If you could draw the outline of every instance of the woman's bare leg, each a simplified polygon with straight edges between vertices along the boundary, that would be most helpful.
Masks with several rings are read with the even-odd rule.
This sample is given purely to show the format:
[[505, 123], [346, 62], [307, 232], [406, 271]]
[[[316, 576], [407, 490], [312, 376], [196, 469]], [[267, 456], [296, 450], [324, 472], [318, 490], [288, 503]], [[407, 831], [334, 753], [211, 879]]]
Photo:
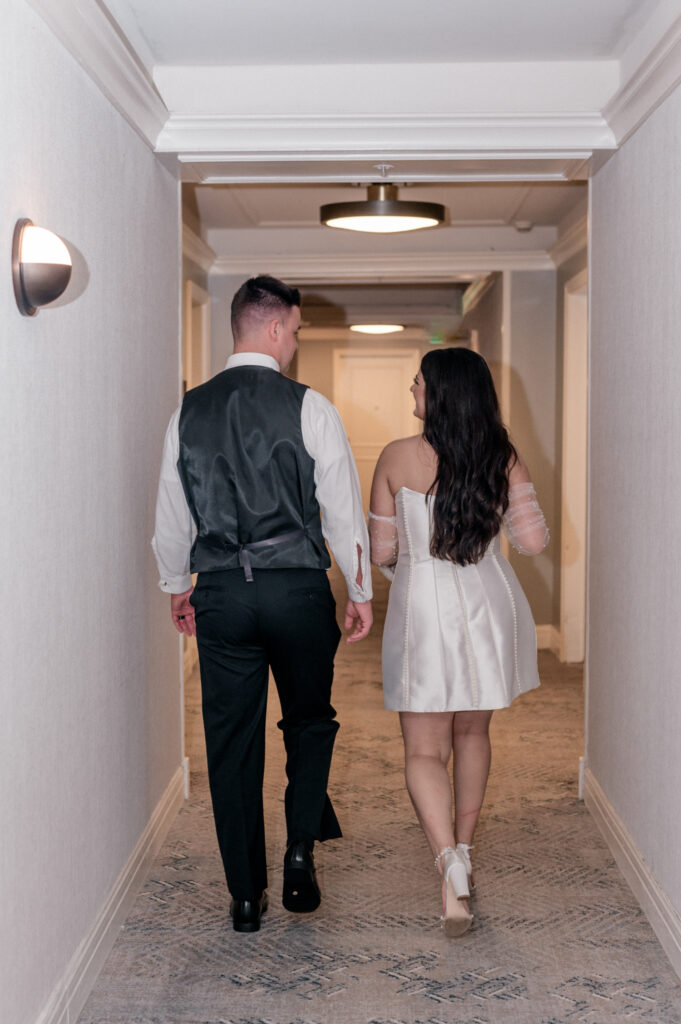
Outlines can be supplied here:
[[[405, 747], [405, 773], [408, 792], [434, 857], [447, 847], [453, 848], [455, 844], [452, 820], [452, 790], [448, 768], [451, 752], [453, 729], [453, 713], [422, 713], [400, 712], [400, 718]], [[442, 896], [443, 915], [447, 913], [446, 884], [443, 879]], [[461, 913], [468, 915], [468, 902], [461, 900]], [[445, 861], [441, 860], [437, 869], [443, 874]]]
[[492, 715], [491, 711], [464, 711], [453, 714], [452, 733], [452, 743], [454, 755], [453, 778], [454, 782], [455, 832], [456, 842], [472, 845], [473, 836], [483, 802], [491, 761], [491, 750], [489, 734], [489, 727]]
[[405, 748], [405, 773], [407, 788], [420, 823], [434, 856], [446, 847], [455, 845], [452, 823], [452, 790], [447, 766], [451, 755], [453, 730], [453, 712], [431, 713], [401, 712], [400, 718]]

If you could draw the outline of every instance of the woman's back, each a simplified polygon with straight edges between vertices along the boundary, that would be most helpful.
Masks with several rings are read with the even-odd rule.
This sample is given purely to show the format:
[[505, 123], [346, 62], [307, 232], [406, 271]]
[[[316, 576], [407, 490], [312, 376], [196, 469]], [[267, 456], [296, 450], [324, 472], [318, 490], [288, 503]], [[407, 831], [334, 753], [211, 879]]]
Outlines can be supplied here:
[[[421, 434], [393, 441], [382, 451], [376, 470], [371, 499], [371, 508], [374, 515], [389, 518], [395, 516], [395, 498], [402, 487], [421, 494], [428, 494], [437, 474], [438, 457]], [[519, 552], [525, 554], [538, 554], [546, 546], [548, 535], [544, 518], [539, 509], [527, 466], [519, 456], [508, 471], [508, 489], [509, 505], [504, 518], [504, 529], [510, 541]], [[374, 529], [377, 545], [372, 544], [372, 558], [376, 564], [389, 564], [390, 558], [382, 558], [380, 536], [390, 540], [390, 531]]]
[[418, 492], [427, 493], [434, 481], [437, 471], [437, 458], [434, 451], [425, 440], [422, 434], [412, 436], [394, 441], [383, 450], [380, 461], [391, 493], [393, 498], [403, 486]]

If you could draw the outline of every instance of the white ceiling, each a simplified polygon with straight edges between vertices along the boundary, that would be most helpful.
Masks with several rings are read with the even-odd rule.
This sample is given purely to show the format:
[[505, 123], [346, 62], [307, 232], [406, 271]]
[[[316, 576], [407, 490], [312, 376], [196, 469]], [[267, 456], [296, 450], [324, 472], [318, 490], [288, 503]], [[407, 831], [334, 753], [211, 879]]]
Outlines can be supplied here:
[[[483, 227], [520, 226], [525, 229], [540, 225], [558, 225], [569, 212], [585, 198], [586, 186], [582, 183], [550, 184], [475, 184], [429, 183], [400, 188], [399, 198], [415, 201], [438, 202], [447, 208], [447, 224], [459, 227]], [[351, 185], [321, 185], [307, 184], [196, 186], [195, 194], [201, 225], [212, 230], [281, 227], [319, 227], [319, 209], [322, 204], [366, 199], [365, 188]], [[380, 179], [377, 171], [373, 178]]]
[[310, 286], [302, 289], [302, 323], [301, 340], [314, 339], [334, 334], [338, 337], [352, 324], [393, 323], [407, 328], [408, 334], [393, 334], [386, 338], [391, 342], [422, 337], [419, 332], [440, 337], [451, 337], [456, 333], [462, 318], [462, 300], [467, 284], [453, 282], [448, 284], [388, 285], [377, 284], [365, 285]]
[[161, 65], [182, 66], [332, 64], [446, 63], [457, 62], [590, 60], [618, 57], [657, 5], [657, 0], [437, 0], [430, 0], [420, 7], [404, 0], [287, 0], [115, 0], [106, 0], [106, 5], [149, 68]]
[[[184, 180], [186, 219], [204, 242], [192, 242], [195, 257], [210, 262], [213, 247], [216, 270], [227, 274], [278, 268], [307, 283], [373, 280], [407, 282], [410, 265], [419, 284], [461, 281], [499, 267], [551, 267], [558, 246], [561, 258], [586, 224], [586, 179], [594, 166], [616, 148], [681, 79], [681, 0], [429, 0], [419, 6], [405, 0], [59, 0], [30, 0], [142, 136]], [[321, 204], [360, 198], [362, 186], [381, 177], [378, 164], [387, 164], [386, 179], [400, 184], [403, 196], [440, 202], [447, 208], [447, 223], [433, 231], [377, 238], [320, 227], [318, 213]], [[107, 8], [111, 22], [100, 23]]]

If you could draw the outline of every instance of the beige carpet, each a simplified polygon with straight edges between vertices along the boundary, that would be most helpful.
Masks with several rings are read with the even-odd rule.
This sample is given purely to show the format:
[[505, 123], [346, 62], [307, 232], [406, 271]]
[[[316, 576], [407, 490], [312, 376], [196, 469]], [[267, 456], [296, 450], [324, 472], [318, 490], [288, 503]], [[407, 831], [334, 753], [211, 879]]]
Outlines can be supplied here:
[[[602, 1024], [618, 1021], [676, 1024], [681, 1021], [681, 986], [576, 793], [577, 765], [582, 749], [582, 683], [580, 671], [562, 666], [548, 653], [539, 657], [543, 685], [493, 717], [493, 769], [474, 854], [478, 887], [474, 929], [461, 940], [446, 940], [439, 929], [439, 882], [404, 789], [398, 718], [382, 709], [379, 650], [380, 628], [366, 643], [339, 651], [334, 699], [341, 723], [330, 788], [346, 837], [317, 848], [317, 862], [324, 898], [320, 910], [309, 916], [289, 915], [280, 904], [283, 845], [283, 765], [275, 693], [271, 699], [266, 795], [271, 902], [259, 934], [234, 934], [228, 916], [229, 902], [215, 840], [203, 760], [197, 680], [190, 684], [187, 726], [193, 773], [191, 799], [180, 813], [79, 1020], [80, 1024]], [[379, 577], [379, 616], [386, 589]]]

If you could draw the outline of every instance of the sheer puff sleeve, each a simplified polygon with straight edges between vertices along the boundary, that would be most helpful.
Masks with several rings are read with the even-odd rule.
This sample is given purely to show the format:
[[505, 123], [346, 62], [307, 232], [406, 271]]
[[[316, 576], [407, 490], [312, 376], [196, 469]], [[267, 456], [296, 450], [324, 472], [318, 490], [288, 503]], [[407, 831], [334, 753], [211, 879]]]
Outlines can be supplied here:
[[504, 532], [513, 546], [520, 554], [530, 555], [539, 554], [549, 542], [549, 533], [543, 513], [538, 503], [534, 487], [531, 482], [516, 483], [508, 488], [509, 504], [503, 519]]
[[398, 553], [398, 544], [397, 521], [396, 516], [388, 517], [377, 515], [369, 510], [369, 530], [371, 561], [387, 579], [392, 580], [394, 576], [394, 567], [397, 561]]

